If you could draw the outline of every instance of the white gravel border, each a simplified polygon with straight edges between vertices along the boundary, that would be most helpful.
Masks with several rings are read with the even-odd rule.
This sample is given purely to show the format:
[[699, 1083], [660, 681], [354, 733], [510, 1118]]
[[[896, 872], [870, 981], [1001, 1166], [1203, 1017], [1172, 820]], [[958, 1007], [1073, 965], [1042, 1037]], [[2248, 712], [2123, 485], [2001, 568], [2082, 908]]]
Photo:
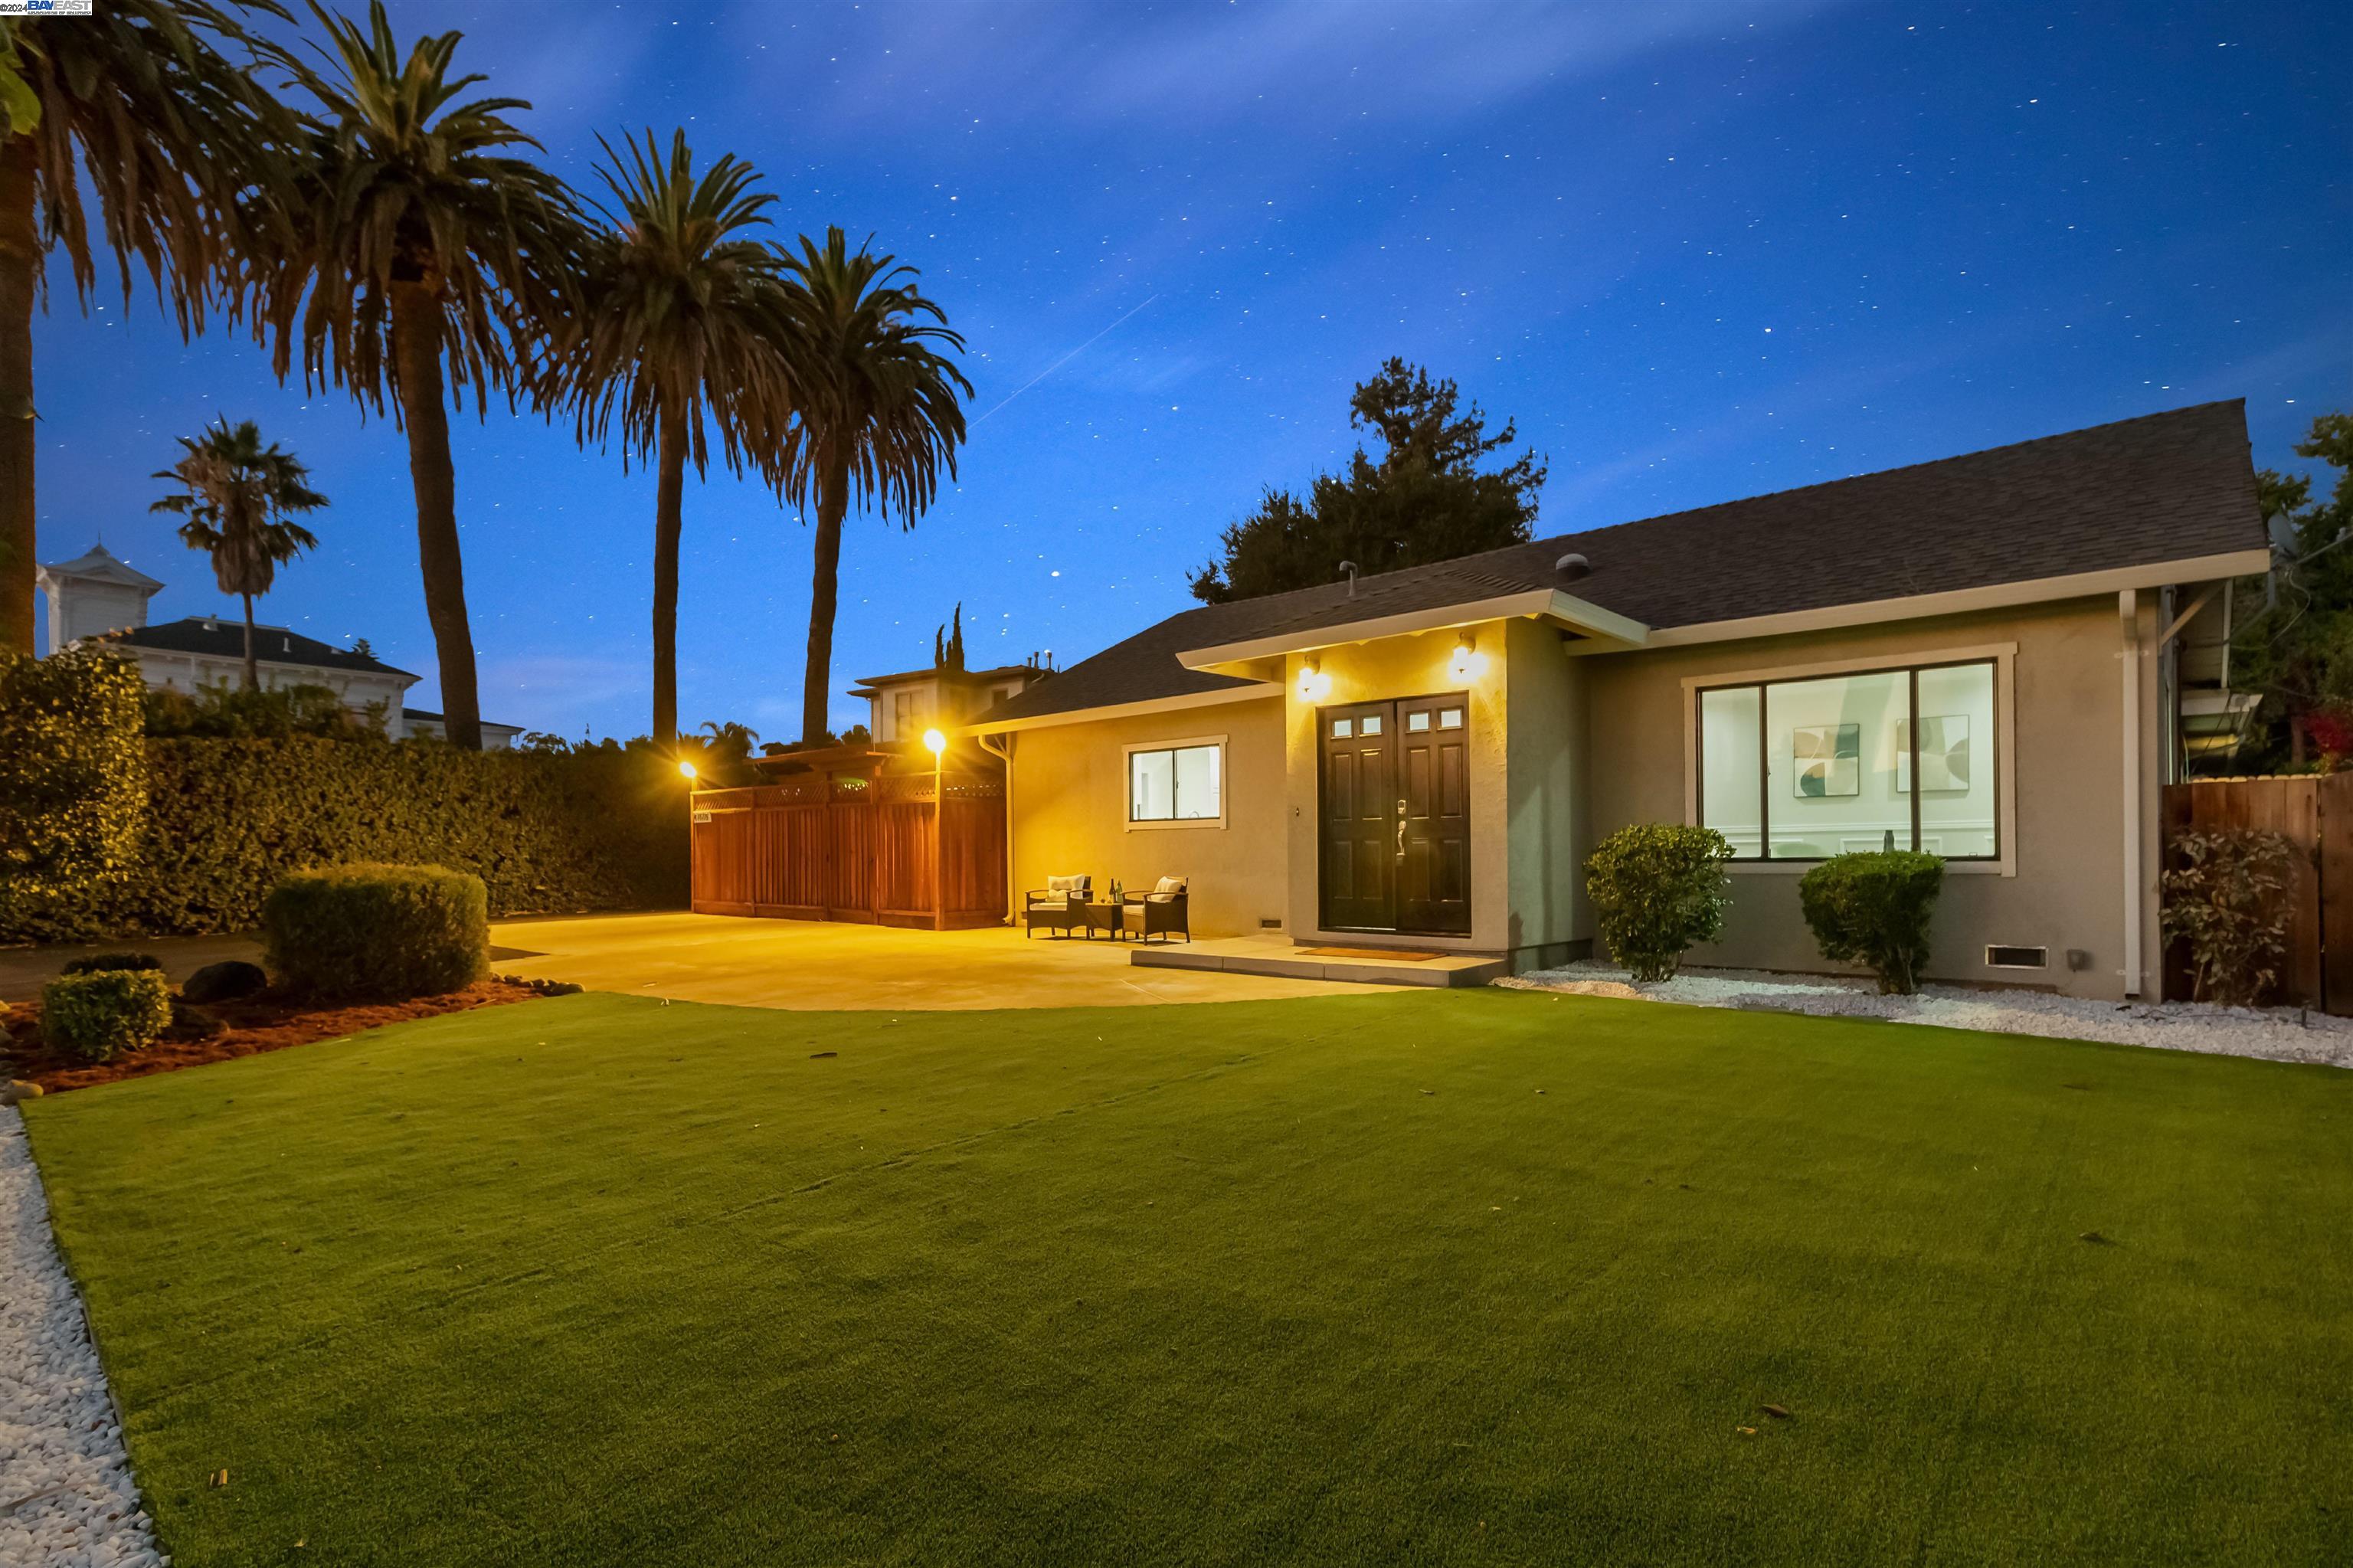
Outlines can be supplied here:
[[1665, 983], [1637, 985], [1622, 968], [1589, 961], [1497, 980], [1498, 986], [1725, 1008], [1881, 1019], [1899, 1022], [2064, 1038], [2353, 1068], [2353, 1020], [2291, 1008], [2244, 1009], [2187, 1002], [2119, 1003], [2034, 991], [1927, 985], [1913, 997], [1881, 996], [1871, 980], [1725, 969], [1685, 970]]
[[17, 1109], [0, 1105], [0, 1568], [159, 1568], [169, 1561], [159, 1552], [135, 1483], [105, 1376], [92, 1345], [79, 1296], [52, 1240], [44, 1192]]

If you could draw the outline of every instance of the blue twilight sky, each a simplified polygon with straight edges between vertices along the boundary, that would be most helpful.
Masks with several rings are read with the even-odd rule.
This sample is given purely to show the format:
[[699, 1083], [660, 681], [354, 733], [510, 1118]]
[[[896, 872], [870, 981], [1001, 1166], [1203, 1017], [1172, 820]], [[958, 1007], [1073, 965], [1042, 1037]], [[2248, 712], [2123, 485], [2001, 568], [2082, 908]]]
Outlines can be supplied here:
[[[2220, 397], [2247, 398], [2258, 463], [2279, 464], [2312, 414], [2353, 404], [2352, 6], [1997, 4], [1101, 5], [393, 0], [399, 30], [464, 29], [459, 62], [536, 107], [523, 117], [565, 176], [587, 184], [600, 131], [685, 125], [700, 154], [737, 152], [769, 176], [785, 234], [836, 223], [915, 263], [969, 343], [976, 421], [957, 483], [912, 533], [853, 515], [845, 551], [834, 683], [926, 661], [932, 628], [963, 601], [976, 662], [1050, 649], [1066, 664], [1189, 602], [1185, 578], [1268, 482], [1301, 485], [1349, 451], [1348, 389], [1392, 353], [1449, 376], [1551, 458], [1540, 528], [1566, 532]], [[333, 502], [318, 554], [286, 570], [263, 615], [428, 675], [411, 701], [435, 706], [403, 439], [341, 397], [278, 387], [249, 344], [222, 334], [183, 348], [147, 297], [79, 316], [61, 293], [37, 328], [42, 556], [78, 555], [95, 536], [165, 582], [158, 619], [216, 608], [206, 566], [144, 511], [177, 436], [227, 413], [295, 448]], [[639, 733], [648, 723], [649, 481], [533, 418], [458, 423], [459, 496], [486, 717], [571, 734]], [[755, 487], [718, 477], [687, 491], [681, 619], [682, 719], [741, 718], [771, 737], [797, 734], [810, 546], [807, 529]]]

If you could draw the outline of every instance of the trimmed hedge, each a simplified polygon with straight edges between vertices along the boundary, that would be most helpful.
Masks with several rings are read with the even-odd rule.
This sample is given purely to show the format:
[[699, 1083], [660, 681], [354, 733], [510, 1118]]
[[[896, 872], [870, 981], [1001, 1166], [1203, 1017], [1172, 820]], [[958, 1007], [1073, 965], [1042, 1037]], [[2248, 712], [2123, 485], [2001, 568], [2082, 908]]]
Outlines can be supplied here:
[[485, 886], [479, 877], [437, 866], [356, 864], [296, 874], [282, 880], [268, 895], [262, 915], [268, 968], [290, 990], [321, 996], [385, 1001], [448, 993], [480, 980], [488, 969], [488, 916]]
[[112, 971], [162, 970], [164, 967], [161, 959], [152, 955], [133, 952], [109, 952], [90, 955], [69, 960], [59, 970], [64, 975]]
[[37, 933], [45, 912], [105, 899], [135, 864], [142, 840], [144, 783], [140, 749], [143, 685], [136, 666], [118, 654], [79, 649], [44, 660], [0, 652], [0, 942]]
[[493, 916], [683, 906], [687, 891], [687, 812], [676, 772], [650, 752], [605, 746], [571, 753], [467, 752], [440, 743], [295, 736], [281, 739], [150, 738], [144, 742], [146, 811], [135, 854], [111, 882], [69, 895], [29, 897], [0, 910], [0, 943], [244, 931], [259, 924], [265, 895], [294, 869], [360, 863], [434, 863], [480, 876]]
[[1944, 861], [1936, 855], [1910, 851], [1890, 850], [1844, 854], [1829, 859], [1806, 873], [1799, 884], [1801, 911], [1825, 958], [1836, 962], [1857, 962], [1875, 971], [1882, 994], [1914, 994], [1929, 955], [1928, 927], [1944, 874]]
[[115, 969], [65, 974], [45, 985], [42, 994], [41, 1029], [50, 1044], [70, 1058], [91, 1065], [108, 1062], [122, 1052], [138, 1050], [154, 1042], [173, 1022], [170, 987], [160, 969]]
[[1611, 955], [1641, 982], [1659, 982], [1673, 979], [1683, 951], [1720, 936], [1725, 910], [1730, 902], [1725, 865], [1733, 853], [1728, 842], [1714, 829], [1677, 824], [1633, 824], [1611, 833], [1587, 860], [1588, 895], [1597, 912], [1599, 935]]

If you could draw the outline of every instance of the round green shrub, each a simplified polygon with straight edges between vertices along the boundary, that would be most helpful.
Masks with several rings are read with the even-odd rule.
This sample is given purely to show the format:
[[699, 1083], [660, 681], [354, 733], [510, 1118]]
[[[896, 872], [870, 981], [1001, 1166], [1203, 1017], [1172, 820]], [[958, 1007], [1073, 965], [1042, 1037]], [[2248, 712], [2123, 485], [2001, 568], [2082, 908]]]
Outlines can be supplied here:
[[268, 966], [289, 989], [322, 996], [359, 1000], [396, 1000], [455, 991], [483, 977], [488, 968], [487, 893], [481, 878], [439, 866], [354, 864], [292, 874], [278, 883], [264, 900], [262, 925]]
[[131, 971], [161, 970], [164, 967], [162, 960], [151, 955], [126, 951], [89, 955], [70, 960], [62, 967], [60, 973], [68, 975], [109, 971]]
[[1733, 851], [1720, 832], [1704, 827], [1651, 823], [1624, 827], [1605, 839], [1587, 861], [1587, 889], [1597, 913], [1599, 935], [1613, 957], [1630, 969], [1637, 981], [1654, 982], [1673, 979], [1684, 950], [1720, 935], [1724, 911], [1730, 902], [1725, 865]]
[[1942, 858], [1919, 852], [1889, 850], [1841, 855], [1825, 861], [1807, 873], [1799, 884], [1801, 911], [1822, 952], [1831, 961], [1860, 963], [1876, 972], [1882, 994], [1914, 994], [1929, 955], [1928, 927], [1945, 869]]
[[155, 1041], [174, 1021], [169, 985], [160, 969], [100, 969], [64, 975], [47, 983], [43, 990], [42, 1033], [61, 1054], [82, 1063], [101, 1064], [124, 1052], [141, 1049]]

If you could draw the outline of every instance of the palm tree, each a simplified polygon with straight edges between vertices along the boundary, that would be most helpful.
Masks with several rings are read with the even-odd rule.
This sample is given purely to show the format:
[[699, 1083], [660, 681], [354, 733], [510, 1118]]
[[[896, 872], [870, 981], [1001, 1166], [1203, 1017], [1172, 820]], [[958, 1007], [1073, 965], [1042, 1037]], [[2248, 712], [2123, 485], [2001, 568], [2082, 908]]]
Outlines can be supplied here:
[[110, 0], [91, 16], [15, 23], [0, 39], [0, 652], [31, 652], [36, 544], [35, 420], [32, 313], [46, 301], [46, 262], [52, 247], [65, 251], [79, 300], [86, 309], [97, 286], [99, 252], [111, 249], [126, 301], [136, 264], [171, 307], [185, 338], [201, 328], [208, 299], [255, 239], [237, 198], [272, 180], [269, 147], [291, 121], [222, 48], [248, 44], [237, 19], [241, 9], [285, 15], [271, 0]]
[[[779, 260], [771, 248], [742, 235], [768, 222], [763, 211], [776, 197], [754, 190], [754, 170], [729, 154], [698, 175], [682, 129], [663, 159], [651, 131], [623, 157], [600, 138], [609, 164], [597, 170], [619, 210], [592, 252], [585, 312], [555, 358], [557, 387], [573, 399], [580, 437], [601, 439], [617, 418], [626, 461], [652, 454], [657, 469], [653, 605], [652, 740], [666, 750], [677, 741], [677, 609], [684, 468], [691, 456], [698, 479], [707, 472], [707, 427], [715, 427], [727, 467], [739, 474], [747, 457], [760, 476], [781, 492], [793, 477], [787, 453], [794, 400], [788, 353], [793, 332]], [[786, 440], [759, 439], [759, 431], [786, 432]]]
[[907, 529], [934, 499], [942, 468], [953, 481], [956, 447], [965, 438], [965, 421], [959, 397], [971, 396], [970, 384], [934, 344], [962, 350], [964, 339], [947, 327], [944, 313], [914, 286], [915, 270], [888, 255], [848, 252], [842, 229], [831, 228], [822, 251], [804, 235], [799, 255], [785, 259], [795, 281], [796, 357], [802, 398], [798, 448], [793, 457], [818, 512], [804, 698], [803, 740], [815, 745], [825, 737], [843, 521], [852, 500], [898, 515]]
[[174, 513], [188, 518], [177, 532], [185, 545], [208, 552], [220, 590], [241, 596], [245, 610], [244, 685], [250, 692], [259, 688], [253, 612], [253, 598], [269, 592], [278, 566], [317, 546], [316, 536], [287, 516], [326, 506], [328, 498], [308, 487], [308, 469], [276, 443], [262, 446], [256, 423], [247, 420], [232, 429], [224, 417], [199, 439], [178, 438], [185, 454], [179, 463], [153, 476], [180, 483], [184, 492], [154, 502], [149, 511]]
[[565, 315], [581, 230], [570, 192], [554, 174], [506, 151], [540, 144], [503, 117], [529, 103], [501, 97], [453, 102], [481, 77], [450, 74], [459, 32], [422, 38], [403, 55], [380, 0], [371, 0], [368, 27], [310, 5], [329, 36], [323, 72], [285, 50], [276, 57], [325, 111], [302, 151], [295, 242], [267, 284], [279, 376], [286, 376], [299, 338], [307, 387], [325, 381], [348, 387], [364, 408], [382, 410], [388, 383], [408, 440], [424, 592], [437, 646], [448, 738], [464, 748], [480, 746], [475, 661], [466, 605], [448, 428], [445, 360], [459, 402], [470, 387], [482, 412], [494, 387], [513, 397], [532, 383], [540, 325]]

